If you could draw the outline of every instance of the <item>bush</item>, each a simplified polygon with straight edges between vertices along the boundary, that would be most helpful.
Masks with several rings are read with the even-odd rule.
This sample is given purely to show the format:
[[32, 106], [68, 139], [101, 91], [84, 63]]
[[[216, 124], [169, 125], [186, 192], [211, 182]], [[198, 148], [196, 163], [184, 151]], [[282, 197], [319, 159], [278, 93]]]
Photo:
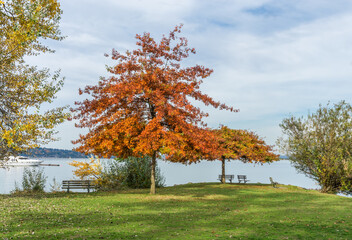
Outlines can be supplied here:
[[278, 141], [282, 150], [288, 155], [294, 167], [307, 176], [315, 180], [320, 184], [322, 192], [332, 193], [341, 192], [349, 194], [352, 193], [352, 106], [343, 101], [331, 107], [328, 105], [325, 107], [320, 106], [316, 113], [309, 114], [307, 118], [300, 117], [300, 118], [291, 117], [283, 120], [281, 127], [287, 138]]
[[59, 192], [61, 188], [61, 184], [57, 181], [55, 177], [53, 178], [53, 182], [54, 183], [50, 184], [51, 192]]
[[[79, 162], [75, 161], [69, 164], [76, 167], [76, 169], [73, 174], [82, 179], [94, 179], [98, 190], [102, 190], [106, 191], [111, 190], [115, 190], [123, 188], [149, 188], [151, 184], [151, 157], [131, 157], [124, 159], [120, 159], [108, 160], [104, 162], [103, 166], [100, 164], [100, 159], [92, 157], [89, 162]], [[156, 187], [163, 187], [165, 180], [161, 174], [160, 169], [156, 166]]]
[[43, 169], [39, 169], [37, 170], [34, 168], [33, 167], [31, 171], [29, 168], [25, 168], [24, 171], [22, 181], [22, 187], [24, 191], [33, 192], [44, 192], [45, 185], [47, 177], [46, 178], [43, 172]]
[[96, 183], [99, 190], [116, 190], [122, 188], [123, 188], [123, 184], [125, 177], [123, 168], [125, 167], [119, 162], [114, 160], [108, 160], [108, 162], [105, 162], [103, 169], [96, 180]]
[[[123, 169], [124, 179], [124, 183], [127, 187], [132, 188], [149, 188], [151, 184], [151, 157], [139, 157], [141, 158], [133, 157], [126, 158], [128, 159], [121, 160], [124, 164]], [[163, 187], [165, 180], [160, 171], [160, 168], [156, 167], [155, 177], [155, 181], [156, 187]]]
[[[119, 159], [111, 160], [105, 164], [101, 173], [97, 181], [98, 188], [101, 190], [111, 190], [125, 188], [149, 188], [151, 184], [151, 157], [130, 157], [126, 159]], [[156, 171], [156, 187], [163, 187], [165, 182], [164, 178], [161, 174], [160, 170], [157, 166]]]

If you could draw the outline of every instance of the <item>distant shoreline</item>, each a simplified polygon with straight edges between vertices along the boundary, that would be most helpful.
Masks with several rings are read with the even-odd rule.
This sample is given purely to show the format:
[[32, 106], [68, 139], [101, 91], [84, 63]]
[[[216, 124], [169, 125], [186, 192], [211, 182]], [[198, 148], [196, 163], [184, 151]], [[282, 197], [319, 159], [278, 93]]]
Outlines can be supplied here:
[[88, 155], [86, 155], [82, 153], [71, 150], [58, 149], [50, 148], [35, 148], [28, 150], [28, 151], [21, 154], [22, 155], [30, 157], [43, 158], [88, 158]]

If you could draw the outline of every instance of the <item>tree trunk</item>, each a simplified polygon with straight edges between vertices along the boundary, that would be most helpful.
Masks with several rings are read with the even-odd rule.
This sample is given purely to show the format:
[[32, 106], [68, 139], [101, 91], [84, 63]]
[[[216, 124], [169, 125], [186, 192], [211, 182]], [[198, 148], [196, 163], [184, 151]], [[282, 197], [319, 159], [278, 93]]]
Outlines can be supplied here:
[[150, 194], [155, 194], [156, 192], [155, 176], [156, 164], [156, 152], [154, 152], [152, 157], [151, 164], [151, 181]]
[[222, 157], [222, 175], [221, 182], [224, 184], [226, 182], [225, 177], [225, 159], [226, 158]]

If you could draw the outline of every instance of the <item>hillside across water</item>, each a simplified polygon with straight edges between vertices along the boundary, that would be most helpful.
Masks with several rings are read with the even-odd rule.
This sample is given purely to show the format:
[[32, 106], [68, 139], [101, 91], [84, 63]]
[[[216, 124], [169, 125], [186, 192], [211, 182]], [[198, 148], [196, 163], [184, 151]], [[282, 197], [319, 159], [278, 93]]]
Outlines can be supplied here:
[[27, 153], [22, 153], [22, 155], [39, 158], [86, 158], [89, 156], [75, 151], [69, 150], [60, 149], [46, 148], [34, 148], [36, 149], [31, 149], [26, 152]]

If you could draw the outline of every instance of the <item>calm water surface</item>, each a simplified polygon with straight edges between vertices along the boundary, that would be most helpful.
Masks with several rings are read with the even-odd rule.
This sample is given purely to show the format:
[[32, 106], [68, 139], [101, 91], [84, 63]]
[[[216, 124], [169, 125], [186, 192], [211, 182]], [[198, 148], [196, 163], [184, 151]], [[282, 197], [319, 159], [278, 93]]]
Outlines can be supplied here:
[[[282, 184], [288, 184], [311, 189], [318, 189], [319, 187], [314, 181], [306, 177], [302, 174], [297, 173], [288, 160], [284, 160], [270, 164], [258, 165], [247, 163], [245, 164], [239, 161], [226, 162], [226, 174], [243, 175], [247, 176], [251, 183], [270, 183], [269, 177]], [[177, 163], [171, 163], [163, 161], [157, 161], [162, 173], [166, 180], [166, 186], [171, 186], [178, 184], [205, 182], [217, 182], [218, 175], [221, 174], [221, 161], [203, 161], [197, 164], [185, 165]], [[59, 184], [64, 180], [74, 179], [75, 178], [72, 172], [75, 168], [67, 164], [73, 160], [86, 161], [86, 159], [60, 159], [42, 158], [44, 164], [60, 164], [60, 166], [44, 166], [34, 167], [44, 169], [44, 173], [47, 178], [47, 182], [46, 191], [50, 191], [50, 186], [53, 182], [54, 177]], [[7, 194], [15, 189], [15, 181], [20, 188], [24, 169], [24, 167], [12, 167], [7, 169], [0, 168], [0, 194]]]

